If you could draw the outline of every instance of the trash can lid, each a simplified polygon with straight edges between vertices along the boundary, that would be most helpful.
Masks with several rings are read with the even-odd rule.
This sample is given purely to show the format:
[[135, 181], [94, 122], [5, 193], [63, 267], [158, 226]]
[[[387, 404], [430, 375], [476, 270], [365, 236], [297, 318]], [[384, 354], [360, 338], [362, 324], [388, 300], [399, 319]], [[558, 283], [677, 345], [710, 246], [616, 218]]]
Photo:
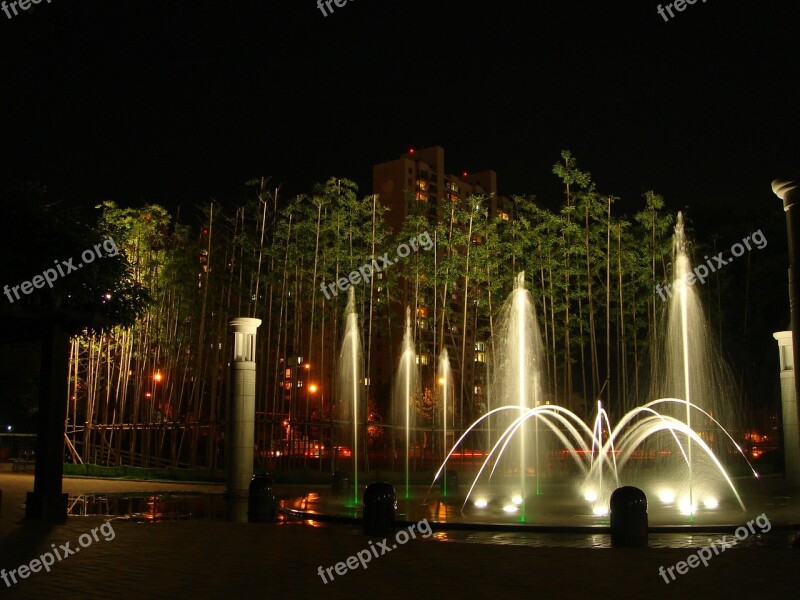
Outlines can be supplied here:
[[610, 511], [621, 510], [627, 508], [637, 508], [647, 510], [647, 498], [645, 493], [639, 488], [632, 486], [623, 486], [613, 491], [610, 500]]

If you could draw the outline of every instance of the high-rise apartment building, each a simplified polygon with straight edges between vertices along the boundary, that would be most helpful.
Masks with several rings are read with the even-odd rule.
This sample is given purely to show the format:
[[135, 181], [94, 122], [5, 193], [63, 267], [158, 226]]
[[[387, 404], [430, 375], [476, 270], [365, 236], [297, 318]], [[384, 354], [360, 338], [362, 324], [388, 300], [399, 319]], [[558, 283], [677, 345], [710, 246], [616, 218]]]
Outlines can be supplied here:
[[[415, 313], [414, 326], [417, 358], [423, 388], [435, 390], [438, 349], [442, 344], [442, 332], [451, 363], [455, 409], [454, 426], [461, 427], [462, 413], [469, 417], [473, 411], [469, 407], [485, 405], [487, 376], [486, 341], [480, 332], [487, 329], [483, 320], [489, 317], [469, 308], [465, 328], [462, 289], [448, 289], [449, 315], [445, 323], [435, 323], [441, 316], [442, 289], [437, 292], [438, 309], [434, 315], [434, 299], [428, 298], [425, 306], [414, 307], [412, 281], [401, 280], [396, 314], [404, 314], [406, 305]], [[450, 174], [445, 170], [444, 148], [436, 146], [419, 150], [411, 149], [396, 159], [373, 166], [373, 192], [379, 196], [379, 201], [387, 207], [386, 220], [395, 233], [400, 231], [407, 216], [422, 204], [431, 223], [448, 211], [439, 210], [453, 202], [463, 202], [472, 195], [487, 196], [490, 216], [511, 220], [512, 204], [509, 199], [498, 195], [496, 172], [489, 170], [473, 173]], [[373, 340], [370, 378], [374, 392], [383, 397], [390, 393], [393, 373], [397, 366], [404, 328], [403, 319], [398, 319]], [[463, 368], [461, 364], [462, 342], [467, 339]], [[384, 404], [389, 399], [379, 398], [379, 404]]]

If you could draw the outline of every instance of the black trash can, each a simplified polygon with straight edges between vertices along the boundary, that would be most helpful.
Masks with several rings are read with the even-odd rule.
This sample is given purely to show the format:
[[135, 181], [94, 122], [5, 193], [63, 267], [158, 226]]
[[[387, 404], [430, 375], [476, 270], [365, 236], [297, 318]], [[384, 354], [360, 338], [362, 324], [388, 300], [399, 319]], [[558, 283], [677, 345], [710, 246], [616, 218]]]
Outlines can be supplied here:
[[346, 496], [350, 490], [350, 476], [347, 472], [337, 471], [333, 473], [332, 478], [331, 489], [333, 496], [338, 497]]
[[275, 519], [277, 511], [277, 503], [274, 491], [274, 481], [267, 473], [253, 475], [249, 486], [248, 509], [248, 522], [255, 523], [271, 522]]
[[611, 543], [613, 547], [646, 547], [648, 539], [648, 520], [647, 499], [645, 494], [641, 489], [630, 486], [625, 486], [617, 489], [612, 493], [610, 500], [610, 513]]
[[373, 482], [368, 485], [364, 493], [363, 502], [363, 528], [365, 533], [372, 535], [382, 535], [393, 530], [397, 511], [397, 501], [394, 486], [387, 482]]

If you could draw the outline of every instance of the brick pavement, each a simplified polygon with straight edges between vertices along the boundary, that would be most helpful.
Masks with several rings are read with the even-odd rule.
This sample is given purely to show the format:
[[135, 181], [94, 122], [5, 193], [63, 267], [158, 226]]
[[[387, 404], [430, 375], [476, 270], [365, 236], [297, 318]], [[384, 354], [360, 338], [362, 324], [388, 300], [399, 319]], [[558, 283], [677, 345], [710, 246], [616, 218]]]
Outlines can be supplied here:
[[[756, 547], [736, 548], [712, 559], [708, 567], [694, 569], [667, 586], [657, 573], [658, 565], [670, 566], [689, 555], [688, 549], [649, 549], [645, 550], [545, 548], [416, 540], [370, 562], [366, 571], [359, 568], [325, 585], [317, 574], [317, 566], [331, 566], [366, 547], [368, 539], [357, 528], [342, 526], [314, 526], [302, 524], [264, 525], [232, 524], [199, 520], [150, 524], [114, 521], [115, 540], [96, 542], [53, 566], [51, 573], [38, 572], [8, 589], [0, 580], [0, 598], [262, 598], [358, 598], [370, 593], [385, 598], [519, 598], [542, 597], [556, 599], [591, 598], [761, 598], [788, 599], [797, 597], [800, 550]], [[29, 562], [51, 547], [70, 541], [75, 548], [78, 537], [104, 521], [98, 517], [72, 518], [66, 524], [49, 528], [19, 523], [13, 514], [22, 515], [12, 504], [33, 484], [30, 475], [0, 475], [0, 489], [4, 490], [3, 515], [0, 521], [0, 567], [9, 570]], [[199, 489], [191, 485], [92, 481], [65, 480], [65, 489], [120, 491], [138, 489]]]

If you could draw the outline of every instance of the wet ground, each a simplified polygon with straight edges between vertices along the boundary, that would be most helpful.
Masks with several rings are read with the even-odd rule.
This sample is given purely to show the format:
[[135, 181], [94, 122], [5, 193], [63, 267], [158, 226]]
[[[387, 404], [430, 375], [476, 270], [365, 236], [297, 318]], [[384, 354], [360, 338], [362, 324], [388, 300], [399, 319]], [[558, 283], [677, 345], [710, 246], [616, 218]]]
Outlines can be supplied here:
[[[288, 519], [272, 524], [231, 524], [208, 517], [154, 521], [115, 518], [110, 521], [114, 534], [55, 564], [50, 573], [38, 572], [8, 587], [0, 582], [1, 598], [191, 598], [300, 597], [351, 598], [377, 594], [384, 598], [428, 598], [545, 597], [556, 600], [582, 597], [632, 599], [724, 597], [729, 598], [796, 598], [800, 552], [785, 544], [788, 532], [771, 533], [712, 558], [707, 567], [694, 568], [667, 583], [658, 571], [681, 563], [718, 535], [652, 534], [648, 549], [608, 549], [606, 534], [562, 534], [478, 531], [438, 531], [393, 547], [387, 555], [373, 558], [366, 569], [359, 566], [324, 583], [318, 569], [331, 568], [380, 543], [380, 539], [363, 535], [360, 526]], [[24, 493], [33, 487], [30, 474], [1, 474], [0, 482], [3, 498], [0, 519], [0, 568], [8, 570], [27, 564], [51, 549], [71, 541], [73, 549], [84, 534], [102, 525], [108, 517], [76, 516], [55, 528], [22, 522]], [[142, 502], [133, 498], [182, 496], [180, 501], [221, 496], [222, 487], [186, 484], [67, 479], [64, 488], [73, 496], [129, 495], [127, 501]], [[296, 489], [285, 488], [287, 502], [303, 502]], [[790, 496], [789, 508], [796, 506]]]
[[[464, 495], [453, 491], [445, 499], [437, 488], [411, 487], [410, 498], [398, 498], [398, 521], [409, 523], [427, 520], [436, 532], [431, 538], [438, 541], [537, 547], [588, 548], [607, 548], [611, 547], [608, 515], [593, 515], [585, 503], [566, 487], [553, 486], [542, 495], [528, 500], [525, 505], [526, 518], [523, 523], [519, 511], [512, 514], [503, 511], [503, 501], [492, 501], [480, 509], [471, 502], [464, 503]], [[675, 505], [651, 501], [648, 514], [650, 529], [648, 545], [653, 548], [679, 548], [702, 547], [726, 534], [733, 539], [736, 529], [757, 518], [750, 533], [742, 529], [736, 546], [788, 547], [800, 526], [800, 493], [786, 494], [775, 480], [742, 487], [747, 510], [743, 511], [732, 501], [723, 502], [713, 510], [701, 509], [693, 516], [682, 515]], [[70, 495], [70, 515], [75, 516], [108, 516], [138, 522], [196, 520], [225, 522], [225, 503], [222, 486], [66, 478], [65, 489]], [[276, 485], [275, 489], [279, 504], [278, 520], [289, 524], [304, 523], [319, 528], [347, 525], [358, 529], [361, 511], [350, 492], [345, 496], [333, 495], [329, 486]], [[4, 502], [21, 517], [25, 491], [19, 490]], [[0, 477], [21, 482], [31, 477], [6, 475]]]

